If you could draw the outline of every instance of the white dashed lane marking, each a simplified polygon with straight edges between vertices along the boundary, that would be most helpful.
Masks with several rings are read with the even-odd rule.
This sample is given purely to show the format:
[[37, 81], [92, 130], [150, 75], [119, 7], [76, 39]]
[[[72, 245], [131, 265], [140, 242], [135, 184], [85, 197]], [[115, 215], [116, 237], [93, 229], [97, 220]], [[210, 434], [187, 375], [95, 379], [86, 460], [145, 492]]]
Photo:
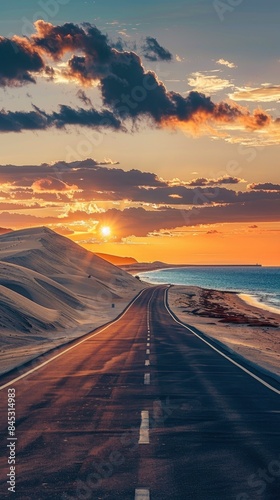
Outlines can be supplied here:
[[138, 444], [149, 444], [149, 411], [141, 411], [141, 424], [140, 428]]
[[149, 360], [145, 360], [145, 366], [150, 366], [150, 361]]
[[144, 385], [150, 385], [150, 373], [145, 373], [144, 376]]
[[150, 500], [150, 493], [148, 489], [136, 489], [135, 492], [135, 500]]
[[150, 349], [147, 349], [146, 352], [146, 354], [150, 354]]

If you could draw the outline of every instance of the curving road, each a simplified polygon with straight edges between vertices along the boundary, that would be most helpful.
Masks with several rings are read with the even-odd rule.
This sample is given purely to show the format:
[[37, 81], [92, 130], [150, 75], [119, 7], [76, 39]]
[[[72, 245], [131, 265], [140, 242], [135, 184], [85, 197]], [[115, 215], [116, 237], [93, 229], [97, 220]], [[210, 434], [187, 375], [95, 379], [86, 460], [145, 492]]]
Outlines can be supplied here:
[[[1, 378], [0, 427], [1, 431], [0, 486], [1, 498], [18, 498], [22, 500], [68, 499], [135, 500], [276, 500], [280, 498], [280, 388], [277, 383], [248, 367], [239, 366], [239, 361], [221, 350], [216, 344], [209, 345], [196, 329], [187, 329], [171, 315], [166, 306], [167, 286], [158, 286], [142, 292], [118, 321], [44, 357], [42, 361], [31, 364], [22, 371]], [[12, 387], [16, 393], [16, 436], [7, 441], [7, 394]], [[8, 492], [7, 475], [8, 443], [15, 443], [16, 461], [16, 493]]]

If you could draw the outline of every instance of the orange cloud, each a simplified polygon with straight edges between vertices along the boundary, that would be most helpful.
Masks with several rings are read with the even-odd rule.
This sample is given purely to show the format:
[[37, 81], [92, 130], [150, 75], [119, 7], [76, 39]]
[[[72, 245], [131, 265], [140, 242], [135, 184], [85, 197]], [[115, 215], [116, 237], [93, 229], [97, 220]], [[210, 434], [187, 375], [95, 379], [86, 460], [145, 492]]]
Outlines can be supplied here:
[[58, 179], [52, 178], [45, 178], [37, 180], [32, 184], [31, 188], [32, 188], [34, 192], [39, 193], [62, 193], [69, 192], [73, 193], [74, 192], [78, 192], [79, 190], [78, 186], [74, 185], [70, 185]]
[[278, 101], [280, 98], [280, 85], [261, 84], [263, 86], [255, 88], [249, 87], [239, 88], [229, 95], [230, 98], [236, 101], [240, 101], [263, 102], [269, 102]]
[[213, 106], [213, 109], [199, 109], [195, 111], [186, 119], [180, 119], [174, 116], [168, 118], [164, 118], [161, 123], [162, 126], [178, 129], [188, 132], [193, 135], [199, 135], [212, 134], [219, 137], [226, 137], [229, 130], [245, 130], [253, 132], [264, 129], [268, 129], [272, 125], [278, 127], [267, 112], [259, 108], [250, 113], [247, 108], [234, 104], [226, 102], [221, 102]]

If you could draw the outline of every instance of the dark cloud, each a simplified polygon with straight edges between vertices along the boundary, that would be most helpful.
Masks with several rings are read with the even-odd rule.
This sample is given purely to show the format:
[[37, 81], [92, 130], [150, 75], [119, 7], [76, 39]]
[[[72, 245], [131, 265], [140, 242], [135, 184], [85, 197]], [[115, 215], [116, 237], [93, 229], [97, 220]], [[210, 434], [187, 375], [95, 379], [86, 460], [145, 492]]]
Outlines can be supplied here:
[[[247, 109], [238, 105], [221, 102], [216, 104], [208, 97], [201, 93], [192, 91], [185, 97], [178, 93], [168, 91], [153, 71], [145, 71], [141, 59], [134, 51], [115, 48], [106, 35], [89, 23], [78, 25], [71, 23], [56, 26], [42, 20], [35, 23], [37, 32], [29, 38], [14, 38], [15, 50], [9, 40], [1, 39], [4, 64], [2, 72], [2, 80], [0, 75], [0, 85], [21, 83], [33, 81], [38, 71], [44, 69], [50, 79], [55, 78], [55, 70], [48, 65], [49, 59], [56, 61], [64, 60], [70, 52], [66, 70], [62, 70], [64, 78], [73, 79], [86, 86], [98, 82], [105, 108], [110, 108], [98, 112], [92, 108], [88, 110], [74, 110], [67, 106], [61, 106], [60, 113], [46, 114], [38, 110], [32, 113], [23, 113], [17, 116], [8, 111], [2, 113], [0, 131], [40, 130], [53, 126], [59, 127], [69, 124], [92, 126], [101, 126], [104, 119], [112, 129], [121, 129], [120, 120], [149, 118], [159, 127], [188, 127], [189, 131], [196, 133], [210, 124], [219, 125], [233, 122], [252, 131], [268, 126], [272, 117], [260, 110], [256, 110], [252, 113]], [[161, 59], [170, 60], [171, 54], [159, 45], [155, 38], [149, 37], [146, 41], [146, 56], [155, 60]], [[85, 95], [80, 94], [84, 102], [89, 104]]]
[[115, 41], [112, 41], [111, 43], [111, 47], [114, 48], [119, 51], [119, 52], [124, 50], [127, 49], [127, 42], [125, 41], [120, 37], [117, 37], [119, 38]]
[[132, 201], [161, 204], [184, 205], [207, 205], [215, 203], [223, 204], [234, 203], [232, 204], [255, 200], [264, 201], [268, 198], [280, 200], [280, 193], [276, 192], [267, 193], [260, 191], [242, 192], [238, 192], [224, 188], [216, 187], [200, 188], [198, 187], [193, 189], [185, 186], [177, 186], [169, 187], [159, 187], [154, 189], [150, 188], [139, 188], [133, 191], [134, 192], [127, 190], [126, 197]]
[[148, 211], [142, 208], [129, 208], [122, 211], [114, 209], [109, 210], [103, 214], [95, 214], [95, 219], [102, 224], [108, 223], [112, 224], [119, 237], [136, 236], [140, 237], [145, 236], [149, 233], [163, 229], [167, 230], [185, 226], [195, 226], [201, 224], [211, 224], [227, 222], [259, 222], [268, 220], [275, 221], [279, 220], [277, 213], [277, 207], [279, 202], [275, 200], [268, 200], [263, 208], [261, 204], [257, 202], [249, 202], [244, 204], [230, 205], [223, 207], [218, 206], [201, 208], [193, 208], [189, 210], [181, 210], [174, 208], [170, 208], [158, 211]]
[[33, 48], [27, 40], [15, 37], [11, 40], [0, 36], [0, 86], [17, 86], [32, 82], [35, 83], [34, 73], [40, 72], [44, 67], [44, 63], [42, 58], [38, 52]]
[[2, 109], [0, 112], [0, 132], [20, 132], [24, 130], [46, 130], [50, 125], [49, 117], [45, 114], [37, 110], [26, 112], [14, 111], [6, 111]]
[[[125, 171], [119, 168], [114, 168], [107, 166], [118, 163], [111, 160], [105, 160], [99, 163], [91, 158], [80, 162], [67, 163], [63, 161], [50, 165], [45, 163], [39, 166], [33, 165], [20, 166], [8, 165], [0, 167], [0, 190], [2, 185], [10, 184], [10, 193], [20, 199], [30, 199], [34, 193], [39, 193], [41, 197], [43, 192], [56, 191], [60, 193], [67, 191], [82, 190], [81, 199], [85, 201], [98, 200], [105, 200], [125, 199], [129, 193], [133, 193], [134, 191], [148, 186], [153, 189], [168, 185], [163, 181], [159, 180], [156, 174], [133, 169], [129, 171]], [[49, 201], [51, 199], [44, 194], [43, 198]]]
[[242, 179], [240, 178], [228, 176], [224, 176], [216, 179], [200, 178], [194, 179], [188, 183], [187, 182], [188, 186], [213, 186], [217, 185], [236, 184], [242, 182]]
[[93, 104], [90, 98], [86, 95], [84, 91], [80, 89], [77, 93], [76, 95], [86, 106], [93, 107]]
[[17, 166], [9, 165], [0, 167], [0, 184], [11, 183], [11, 190], [24, 190], [23, 196], [29, 191], [29, 196], [33, 189], [37, 193], [56, 191], [62, 193], [68, 191], [78, 191], [77, 198], [83, 201], [117, 201], [128, 200], [134, 203], [147, 203], [151, 205], [194, 206], [204, 206], [216, 204], [224, 205], [229, 204], [239, 204], [256, 201], [263, 204], [268, 200], [280, 200], [280, 192], [260, 190], [238, 191], [218, 186], [186, 186], [184, 182], [177, 181], [177, 185], [170, 185], [171, 181], [160, 180], [155, 173], [132, 169], [128, 171], [110, 166], [115, 163], [108, 159], [100, 163], [92, 159], [68, 163], [61, 161], [52, 165], [44, 164], [37, 166]]
[[62, 25], [55, 26], [42, 20], [38, 20], [35, 24], [38, 33], [32, 36], [32, 40], [35, 46], [47, 53], [55, 59], [58, 60], [67, 52], [82, 50], [94, 59], [96, 65], [107, 63], [111, 55], [111, 49], [109, 45], [109, 41], [107, 35], [102, 34], [98, 28], [88, 23], [84, 23], [80, 26], [72, 23], [66, 23]]
[[276, 191], [280, 191], [280, 186], [279, 184], [267, 183], [254, 183], [247, 186], [252, 190], [259, 190]]
[[55, 76], [55, 72], [54, 68], [48, 65], [46, 65], [45, 68], [45, 73], [48, 77], [49, 80], [53, 80]]
[[105, 128], [117, 130], [124, 129], [119, 119], [114, 116], [112, 112], [108, 110], [98, 111], [93, 108], [86, 110], [82, 108], [75, 109], [69, 106], [61, 105], [59, 112], [47, 113], [35, 106], [33, 111], [20, 112], [16, 111], [6, 111], [2, 109], [0, 112], [0, 132], [20, 132], [26, 130], [46, 130], [52, 127], [60, 129], [68, 125], [74, 125], [95, 128]]
[[50, 116], [50, 125], [59, 128], [63, 127], [67, 125], [77, 125], [89, 127], [100, 127], [109, 128], [117, 130], [121, 129], [124, 130], [119, 119], [117, 118], [108, 110], [97, 111], [97, 110], [93, 108], [86, 110], [82, 108], [74, 109], [69, 106], [61, 105], [58, 113], [53, 112]]
[[173, 58], [172, 54], [166, 49], [161, 46], [155, 38], [151, 37], [146, 37], [145, 42], [145, 43], [142, 47], [143, 53], [144, 51], [144, 56], [147, 60], [152, 61], [171, 61]]
[[225, 206], [208, 206], [200, 208], [193, 208], [184, 210], [176, 208], [163, 208], [159, 210], [148, 211], [143, 208], [128, 208], [124, 210], [110, 209], [103, 213], [87, 213], [83, 211], [69, 212], [62, 220], [55, 217], [37, 217], [33, 215], [27, 215], [5, 212], [0, 213], [0, 225], [7, 226], [12, 228], [31, 227], [42, 225], [51, 224], [54, 228], [62, 222], [65, 227], [69, 224], [78, 223], [81, 221], [91, 223], [97, 222], [102, 225], [109, 224], [113, 229], [114, 233], [119, 239], [134, 235], [139, 237], [147, 235], [155, 231], [168, 230], [181, 227], [233, 222], [244, 222], [251, 223], [271, 221], [279, 221], [279, 201], [267, 199], [263, 205], [257, 201], [250, 201], [243, 203], [233, 204], [229, 204]]

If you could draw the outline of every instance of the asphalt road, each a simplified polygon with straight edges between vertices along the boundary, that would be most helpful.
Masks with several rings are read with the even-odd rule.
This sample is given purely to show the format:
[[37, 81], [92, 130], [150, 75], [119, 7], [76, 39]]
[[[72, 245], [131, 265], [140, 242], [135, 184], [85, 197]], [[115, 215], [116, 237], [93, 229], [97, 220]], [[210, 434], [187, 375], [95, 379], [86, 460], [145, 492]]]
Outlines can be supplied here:
[[[121, 318], [105, 329], [100, 329], [71, 345], [43, 358], [43, 367], [37, 362], [19, 372], [1, 378], [0, 428], [2, 433], [0, 468], [1, 472], [0, 497], [24, 500], [66, 499], [155, 500], [278, 500], [280, 496], [280, 411], [279, 386], [256, 371], [249, 373], [233, 362], [223, 353], [218, 352], [172, 318], [165, 306], [166, 286], [158, 286], [144, 291]], [[7, 398], [14, 387], [16, 400], [16, 434], [7, 441]], [[14, 443], [16, 460], [16, 493], [8, 492], [7, 475], [10, 467], [7, 463], [10, 449], [12, 459]]]

